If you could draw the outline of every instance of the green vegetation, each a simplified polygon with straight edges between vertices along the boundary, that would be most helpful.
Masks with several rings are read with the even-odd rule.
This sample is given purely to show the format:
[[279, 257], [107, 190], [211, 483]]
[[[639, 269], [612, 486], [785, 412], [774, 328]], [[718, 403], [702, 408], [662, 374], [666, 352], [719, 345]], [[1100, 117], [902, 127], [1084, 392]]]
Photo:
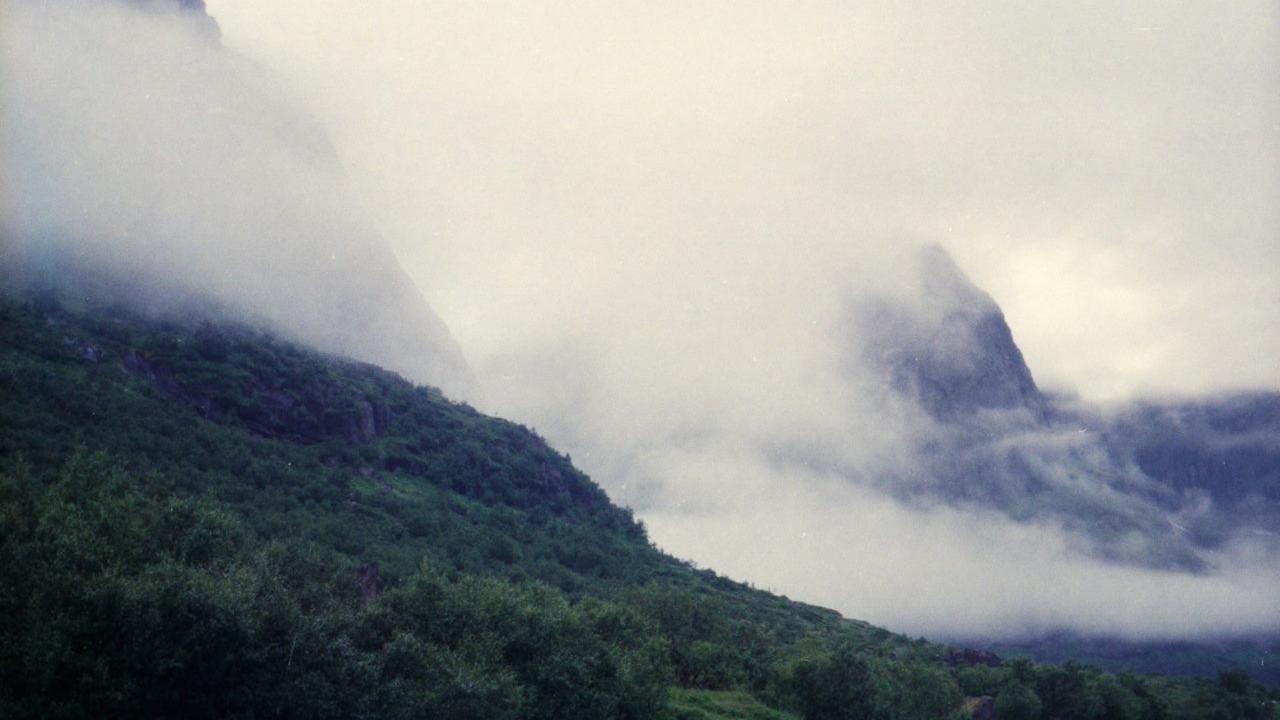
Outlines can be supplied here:
[[1070, 662], [1060, 665], [1038, 665], [1024, 659], [1016, 659], [997, 667], [975, 666], [954, 671], [954, 677], [965, 695], [994, 697], [995, 716], [1003, 720], [1057, 718], [1068, 720], [1079, 718], [1186, 718], [1276, 718], [1277, 696], [1241, 672], [1225, 673], [1215, 680], [1105, 673], [1094, 668]]
[[178, 498], [148, 485], [139, 486], [100, 456], [75, 456], [51, 485], [40, 484], [23, 474], [1, 476], [0, 553], [0, 667], [4, 667], [3, 717], [270, 717], [649, 718], [664, 704], [667, 682], [665, 650], [635, 611], [593, 599], [570, 605], [562, 595], [540, 584], [518, 584], [421, 568], [398, 587], [373, 596], [321, 549], [302, 542], [254, 542], [232, 515], [208, 502]]
[[1057, 663], [1073, 660], [1086, 663], [1113, 672], [1156, 673], [1187, 676], [1205, 675], [1206, 668], [1245, 668], [1254, 679], [1272, 688], [1280, 688], [1280, 664], [1273, 660], [1280, 655], [1280, 638], [1225, 640], [1210, 642], [1118, 642], [1101, 639], [1080, 638], [1060, 634], [1031, 641], [996, 643], [988, 648], [1003, 655], [1030, 657], [1042, 662]]
[[525, 427], [487, 417], [374, 367], [324, 357], [246, 327], [203, 321], [146, 318], [116, 308], [68, 307], [48, 298], [0, 306], [0, 717], [703, 718], [874, 718], [886, 720], [960, 717], [985, 695], [1000, 718], [1275, 718], [1275, 698], [1243, 674], [1198, 681], [1106, 674], [1076, 665], [947, 666], [947, 650], [735, 583], [661, 554], [648, 543], [642, 525]]
[[719, 691], [673, 688], [670, 693], [668, 706], [663, 716], [663, 720], [800, 720], [800, 716], [770, 708], [748, 693], [733, 691]]

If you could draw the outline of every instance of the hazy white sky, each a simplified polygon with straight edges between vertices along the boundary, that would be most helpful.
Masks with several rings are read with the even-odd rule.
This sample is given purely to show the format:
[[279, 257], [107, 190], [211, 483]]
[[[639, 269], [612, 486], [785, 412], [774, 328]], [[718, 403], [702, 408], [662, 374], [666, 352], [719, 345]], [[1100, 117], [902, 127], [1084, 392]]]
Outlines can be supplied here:
[[[690, 301], [741, 304], [741, 298], [673, 288], [717, 280], [766, 294], [783, 275], [827, 282], [839, 271], [878, 263], [881, 245], [907, 237], [941, 241], [1002, 305], [1039, 381], [1101, 399], [1160, 389], [1184, 392], [1280, 382], [1280, 140], [1280, 10], [1273, 2], [1013, 2], [919, 3], [565, 2], [461, 3], [209, 0], [229, 45], [266, 62], [296, 84], [330, 127], [357, 186], [408, 267], [479, 366], [532, 336], [579, 332], [597, 322], [620, 324], [638, 294], [696, 294]], [[808, 294], [781, 292], [770, 307], [812, 302]], [[665, 311], [681, 297], [652, 298]]]

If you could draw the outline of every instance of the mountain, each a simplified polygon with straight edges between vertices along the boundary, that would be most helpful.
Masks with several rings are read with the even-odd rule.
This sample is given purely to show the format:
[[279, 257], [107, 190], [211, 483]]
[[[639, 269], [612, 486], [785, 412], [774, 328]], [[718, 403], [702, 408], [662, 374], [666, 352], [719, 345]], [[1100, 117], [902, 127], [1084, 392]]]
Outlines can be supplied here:
[[1109, 675], [1078, 666], [1035, 665], [913, 640], [719, 577], [662, 554], [647, 543], [644, 528], [532, 431], [476, 412], [377, 367], [317, 353], [255, 328], [172, 313], [155, 315], [48, 293], [0, 300], [0, 619], [0, 711], [7, 717], [314, 717], [599, 718], [860, 717], [931, 718], [994, 708], [1010, 717], [1023, 705], [1059, 715], [1083, 707], [1119, 707], [1171, 717], [1275, 717], [1271, 698], [1246, 676], [1196, 681]]
[[1240, 524], [1273, 534], [1280, 529], [1280, 392], [1236, 393], [1218, 398], [1158, 402], [1142, 401], [1123, 409], [1105, 422], [1106, 431], [1112, 442], [1130, 452], [1141, 471], [1181, 492], [1202, 493], [1216, 506], [1224, 508], [1233, 516], [1244, 520]]
[[918, 291], [907, 300], [874, 299], [858, 307], [856, 322], [863, 328], [862, 340], [873, 364], [882, 369], [892, 387], [911, 398], [932, 417], [940, 421], [959, 420], [983, 410], [1026, 410], [1034, 417], [1042, 416], [1045, 402], [995, 300], [971, 283], [942, 247], [926, 245], [917, 256]]
[[[1179, 572], [1211, 573], [1222, 551], [1241, 545], [1275, 553], [1280, 546], [1280, 392], [1258, 391], [1187, 400], [1140, 400], [1107, 410], [1040, 392], [997, 303], [970, 282], [941, 247], [927, 247], [916, 258], [917, 292], [894, 298], [872, 298], [856, 306], [852, 315], [860, 328], [860, 351], [898, 399], [929, 419], [914, 439], [917, 468], [890, 475], [886, 487], [905, 499], [925, 497], [996, 510], [1017, 521], [1055, 522], [1087, 541], [1086, 551], [1108, 562]], [[1219, 639], [1198, 643], [1146, 643], [1060, 633], [1050, 637], [990, 645], [1002, 652], [1025, 653], [1045, 660], [1086, 659], [1117, 669], [1129, 666], [1174, 672], [1244, 664], [1275, 685], [1280, 679], [1269, 661], [1280, 640], [1273, 637]]]
[[1186, 402], [1139, 401], [1125, 408], [1104, 410], [1041, 393], [997, 304], [968, 280], [941, 247], [927, 247], [917, 257], [918, 291], [903, 298], [871, 298], [856, 305], [853, 312], [860, 351], [901, 401], [927, 417], [915, 439], [918, 468], [891, 476], [890, 489], [906, 497], [925, 495], [997, 509], [1015, 520], [1050, 519], [1091, 539], [1095, 554], [1117, 562], [1191, 571], [1205, 570], [1211, 553], [1245, 534], [1258, 542], [1271, 542], [1280, 524], [1275, 498], [1280, 465], [1280, 393], [1258, 392]]
[[[795, 647], [800, 654], [840, 641], [855, 642], [872, 654], [900, 652], [936, 664], [941, 651], [819, 609], [756, 591], [662, 555], [647, 543], [643, 527], [530, 430], [473, 411], [379, 368], [317, 354], [252, 328], [168, 315], [149, 317], [122, 306], [72, 305], [46, 295], [27, 303], [5, 298], [1, 310], [0, 486], [0, 572], [4, 574], [0, 706], [6, 717], [71, 715], [39, 700], [97, 698], [101, 716], [161, 714], [136, 703], [155, 702], [185, 717], [263, 713], [261, 699], [220, 697], [242, 674], [194, 678], [183, 668], [246, 662], [268, 678], [299, 702], [308, 682], [356, 684], [348, 699], [327, 690], [294, 712], [270, 711], [268, 716], [385, 716], [386, 695], [452, 717], [502, 717], [544, 706], [545, 717], [650, 717], [653, 710], [622, 713], [612, 702], [660, 703], [667, 684], [678, 680], [693, 688], [761, 687], [766, 681], [765, 650]], [[261, 667], [276, 653], [275, 622], [317, 656], [292, 674]], [[461, 634], [441, 638], [401, 617], [408, 602], [444, 603], [442, 611], [468, 613], [435, 630]], [[403, 633], [414, 633], [422, 665], [341, 679], [334, 676], [393, 659]], [[603, 673], [601, 679], [551, 675], [552, 653], [588, 653], [595, 665], [565, 665], [562, 672]], [[307, 597], [240, 597], [261, 580], [282, 583]], [[224, 612], [242, 612], [262, 626], [203, 617], [191, 601]], [[401, 676], [443, 696], [413, 700], [393, 686]], [[211, 622], [224, 639], [188, 638], [184, 622]], [[174, 573], [183, 594], [173, 597], [147, 579]], [[594, 623], [642, 636], [634, 642], [618, 635], [603, 645]], [[550, 712], [546, 683], [558, 683], [558, 702], [576, 712]], [[158, 635], [141, 629], [158, 615], [173, 623]], [[463, 712], [449, 693], [460, 693], [481, 710]], [[528, 626], [513, 628], [498, 615], [519, 612]], [[352, 657], [332, 655], [344, 642], [361, 647]], [[169, 643], [189, 643], [207, 652], [193, 657]], [[567, 633], [562, 639], [529, 637], [524, 630]], [[149, 666], [146, 657], [173, 657], [174, 667]], [[656, 692], [626, 668], [660, 680]], [[502, 698], [470, 697], [492, 685]], [[119, 655], [85, 649], [122, 647]], [[257, 578], [265, 566], [280, 579]], [[191, 699], [161, 697], [186, 690]], [[219, 699], [196, 708], [209, 693]]]
[[[19, 2], [7, 9], [4, 36], [5, 174], [0, 212], [0, 717], [596, 718], [805, 717], [931, 718], [996, 713], [1003, 717], [1275, 717], [1275, 697], [1240, 672], [1205, 681], [1114, 675], [1083, 667], [1038, 665], [916, 640], [728, 580], [658, 552], [634, 517], [532, 431], [447, 399], [468, 386], [461, 352], [350, 195], [339, 158], [323, 133], [272, 74], [223, 48], [201, 0]], [[995, 305], [937, 253], [923, 264], [927, 303], [891, 317], [910, 340], [887, 363], [903, 396], [920, 403], [952, 448], [975, 448], [972, 462], [934, 468], [949, 490], [1001, 502], [975, 469], [1001, 457], [981, 444], [1016, 426], [1035, 430], [1053, 423]], [[1071, 507], [1042, 504], [1068, 518]]]

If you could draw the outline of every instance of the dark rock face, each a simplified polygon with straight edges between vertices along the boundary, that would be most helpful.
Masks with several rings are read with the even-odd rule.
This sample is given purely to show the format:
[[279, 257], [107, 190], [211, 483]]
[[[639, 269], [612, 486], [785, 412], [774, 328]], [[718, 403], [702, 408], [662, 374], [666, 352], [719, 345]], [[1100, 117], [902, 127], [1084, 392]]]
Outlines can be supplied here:
[[893, 388], [914, 398], [934, 419], [945, 420], [960, 418], [980, 410], [1026, 408], [1038, 416], [1043, 414], [1044, 401], [998, 305], [985, 293], [973, 286], [942, 248], [928, 247], [921, 251], [918, 270], [923, 297], [917, 302], [877, 300], [857, 312], [873, 363], [883, 368]]
[[966, 347], [981, 348], [981, 352], [959, 358], [953, 352], [928, 347], [897, 351], [891, 369], [894, 386], [899, 390], [913, 393], [926, 411], [936, 419], [947, 419], [970, 414], [980, 409], [1007, 409], [1025, 407], [1040, 411], [1043, 402], [1002, 315], [997, 312], [974, 318], [958, 315], [947, 317], [937, 336], [963, 338]]
[[1203, 488], [1218, 502], [1234, 502], [1251, 498], [1280, 503], [1280, 393], [1256, 392], [1200, 401], [1164, 403], [1143, 402], [1119, 415], [1110, 426], [1111, 435], [1132, 449], [1138, 463], [1147, 474], [1161, 479], [1178, 489]]
[[949, 666], [956, 667], [971, 667], [979, 665], [990, 667], [998, 667], [1002, 665], [1002, 659], [993, 652], [967, 648], [951, 648], [948, 653], [946, 661]]
[[193, 408], [202, 415], [208, 417], [214, 410], [212, 401], [206, 396], [189, 390], [178, 381], [171, 370], [163, 365], [153, 362], [147, 353], [139, 352], [131, 348], [124, 351], [121, 357], [121, 367], [128, 373], [142, 377], [164, 393], [171, 395]]
[[1255, 392], [1194, 401], [1138, 403], [1108, 420], [1105, 426], [1108, 443], [1131, 458], [1142, 473], [1183, 496], [1197, 499], [1216, 510], [1205, 522], [1183, 524], [1187, 533], [1199, 544], [1212, 547], [1227, 540], [1242, 527], [1274, 537], [1280, 529], [1280, 392]]

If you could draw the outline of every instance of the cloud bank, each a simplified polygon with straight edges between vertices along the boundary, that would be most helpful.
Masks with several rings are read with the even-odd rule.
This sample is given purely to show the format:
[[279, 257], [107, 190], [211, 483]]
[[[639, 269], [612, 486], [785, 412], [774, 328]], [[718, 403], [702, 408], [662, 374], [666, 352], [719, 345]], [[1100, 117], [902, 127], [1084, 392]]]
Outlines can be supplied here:
[[[1062, 631], [1138, 640], [1244, 636], [1274, 633], [1278, 625], [1274, 599], [1279, 589], [1274, 552], [1242, 545], [1223, 551], [1213, 572], [1197, 574], [1099, 562], [1080, 551], [1080, 536], [1052, 522], [1015, 523], [997, 512], [945, 506], [911, 507], [838, 478], [793, 469], [782, 474], [736, 455], [670, 467], [682, 485], [673, 502], [644, 516], [651, 531], [667, 548], [698, 548], [698, 563], [796, 598], [836, 608], [851, 616], [870, 619], [896, 631], [938, 639], [1024, 639]], [[717, 501], [698, 504], [696, 497], [713, 494]]]
[[183, 9], [176, 3], [70, 2], [18, 2], [7, 8], [3, 32], [4, 82], [3, 204], [4, 268], [39, 268], [80, 294], [87, 291], [87, 277], [67, 277], [88, 267], [154, 309], [173, 309], [185, 295], [201, 295], [331, 352], [384, 363], [423, 381], [454, 388], [465, 382], [466, 368], [456, 345], [353, 199], [323, 128], [304, 112], [279, 78], [220, 47], [215, 24], [198, 9]]

